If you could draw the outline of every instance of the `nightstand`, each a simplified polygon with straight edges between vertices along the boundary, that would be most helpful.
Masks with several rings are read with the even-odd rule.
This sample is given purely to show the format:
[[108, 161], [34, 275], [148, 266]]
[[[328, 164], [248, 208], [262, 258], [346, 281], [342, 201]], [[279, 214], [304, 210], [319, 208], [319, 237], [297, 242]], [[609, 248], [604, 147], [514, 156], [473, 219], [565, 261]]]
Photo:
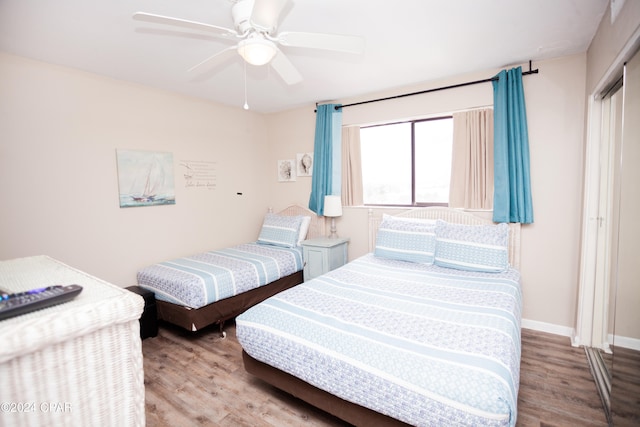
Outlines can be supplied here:
[[141, 340], [150, 337], [156, 337], [158, 333], [158, 318], [155, 294], [149, 290], [138, 286], [131, 286], [124, 289], [126, 289], [141, 296], [142, 296], [145, 302], [143, 312], [139, 320], [140, 326], [140, 330]]
[[319, 276], [343, 265], [347, 262], [347, 246], [349, 239], [343, 238], [317, 238], [302, 241], [303, 251], [303, 256], [305, 264], [304, 269], [304, 280], [307, 281], [315, 277]]

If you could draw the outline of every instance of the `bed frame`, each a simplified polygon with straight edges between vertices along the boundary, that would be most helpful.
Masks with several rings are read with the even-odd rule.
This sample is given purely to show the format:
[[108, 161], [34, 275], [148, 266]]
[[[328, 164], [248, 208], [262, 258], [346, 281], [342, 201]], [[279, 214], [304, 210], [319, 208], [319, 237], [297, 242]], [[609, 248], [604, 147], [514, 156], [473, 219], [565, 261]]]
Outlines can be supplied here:
[[[407, 426], [407, 424], [393, 418], [353, 403], [349, 402], [316, 387], [289, 374], [253, 358], [243, 350], [242, 354], [245, 370], [260, 379], [308, 403], [356, 426]], [[453, 223], [474, 225], [495, 224], [491, 220], [471, 213], [456, 209], [437, 207], [429, 207], [410, 210], [393, 216], [409, 218], [440, 219]], [[509, 259], [511, 267], [518, 268], [520, 264], [520, 223], [511, 223], [510, 227], [509, 240]], [[376, 214], [370, 209], [369, 216], [369, 250], [373, 251], [378, 228], [382, 220], [382, 214]]]
[[[194, 332], [213, 324], [219, 325], [221, 335], [225, 337], [224, 326], [225, 321], [235, 317], [254, 305], [273, 295], [303, 282], [303, 270], [282, 278], [268, 284], [234, 296], [207, 305], [196, 309], [160, 300], [156, 300], [158, 319], [181, 327]], [[292, 205], [277, 213], [290, 216], [303, 215], [312, 217], [306, 238], [314, 238], [324, 236], [326, 232], [324, 217], [319, 217], [315, 213], [304, 207], [296, 205]]]

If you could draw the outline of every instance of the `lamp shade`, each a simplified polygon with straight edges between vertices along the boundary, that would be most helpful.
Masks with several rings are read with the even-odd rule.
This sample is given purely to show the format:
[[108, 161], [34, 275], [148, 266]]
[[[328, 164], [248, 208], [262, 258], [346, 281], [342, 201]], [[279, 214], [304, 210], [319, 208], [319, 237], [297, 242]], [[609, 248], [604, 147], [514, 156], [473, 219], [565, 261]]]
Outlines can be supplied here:
[[274, 43], [263, 38], [257, 37], [253, 37], [240, 41], [237, 48], [239, 54], [250, 64], [258, 66], [267, 64], [271, 61], [277, 52], [277, 49]]
[[323, 212], [324, 216], [329, 217], [338, 217], [342, 215], [341, 197], [336, 195], [327, 195], [324, 199], [324, 208]]

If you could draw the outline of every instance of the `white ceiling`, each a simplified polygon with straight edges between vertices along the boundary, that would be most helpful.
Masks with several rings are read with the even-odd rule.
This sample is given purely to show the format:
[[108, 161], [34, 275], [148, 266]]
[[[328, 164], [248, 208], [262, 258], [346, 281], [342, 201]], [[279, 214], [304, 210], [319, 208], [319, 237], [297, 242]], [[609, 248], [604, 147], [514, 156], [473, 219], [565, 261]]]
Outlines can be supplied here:
[[[299, 84], [287, 87], [269, 66], [258, 67], [247, 65], [247, 97], [251, 111], [275, 112], [323, 101], [348, 98], [451, 76], [520, 64], [545, 59], [583, 52], [587, 49], [610, 0], [293, 0], [293, 5], [281, 21], [278, 31], [298, 31], [358, 35], [366, 39], [365, 53], [359, 55], [286, 47], [281, 48], [305, 79]], [[231, 0], [0, 0], [0, 51], [6, 52], [197, 97], [240, 108], [245, 99], [243, 62], [239, 56], [205, 74], [194, 77], [187, 70], [217, 52], [234, 44], [203, 33], [198, 34], [135, 21], [130, 17], [138, 11], [170, 16], [232, 28]]]

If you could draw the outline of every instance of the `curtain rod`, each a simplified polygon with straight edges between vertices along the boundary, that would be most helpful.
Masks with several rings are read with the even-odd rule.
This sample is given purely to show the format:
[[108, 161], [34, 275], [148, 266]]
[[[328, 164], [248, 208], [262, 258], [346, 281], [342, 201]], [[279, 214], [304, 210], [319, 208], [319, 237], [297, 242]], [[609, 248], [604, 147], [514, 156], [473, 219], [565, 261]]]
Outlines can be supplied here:
[[[423, 94], [438, 91], [456, 88], [489, 82], [498, 80], [497, 76], [480, 80], [467, 82], [420, 91], [416, 92], [397, 95], [388, 97], [353, 103], [334, 107], [337, 110], [348, 107], [353, 106], [376, 102]], [[540, 71], [538, 69], [532, 70], [532, 62], [530, 59], [529, 64], [529, 70], [521, 73], [524, 75], [536, 74]]]

